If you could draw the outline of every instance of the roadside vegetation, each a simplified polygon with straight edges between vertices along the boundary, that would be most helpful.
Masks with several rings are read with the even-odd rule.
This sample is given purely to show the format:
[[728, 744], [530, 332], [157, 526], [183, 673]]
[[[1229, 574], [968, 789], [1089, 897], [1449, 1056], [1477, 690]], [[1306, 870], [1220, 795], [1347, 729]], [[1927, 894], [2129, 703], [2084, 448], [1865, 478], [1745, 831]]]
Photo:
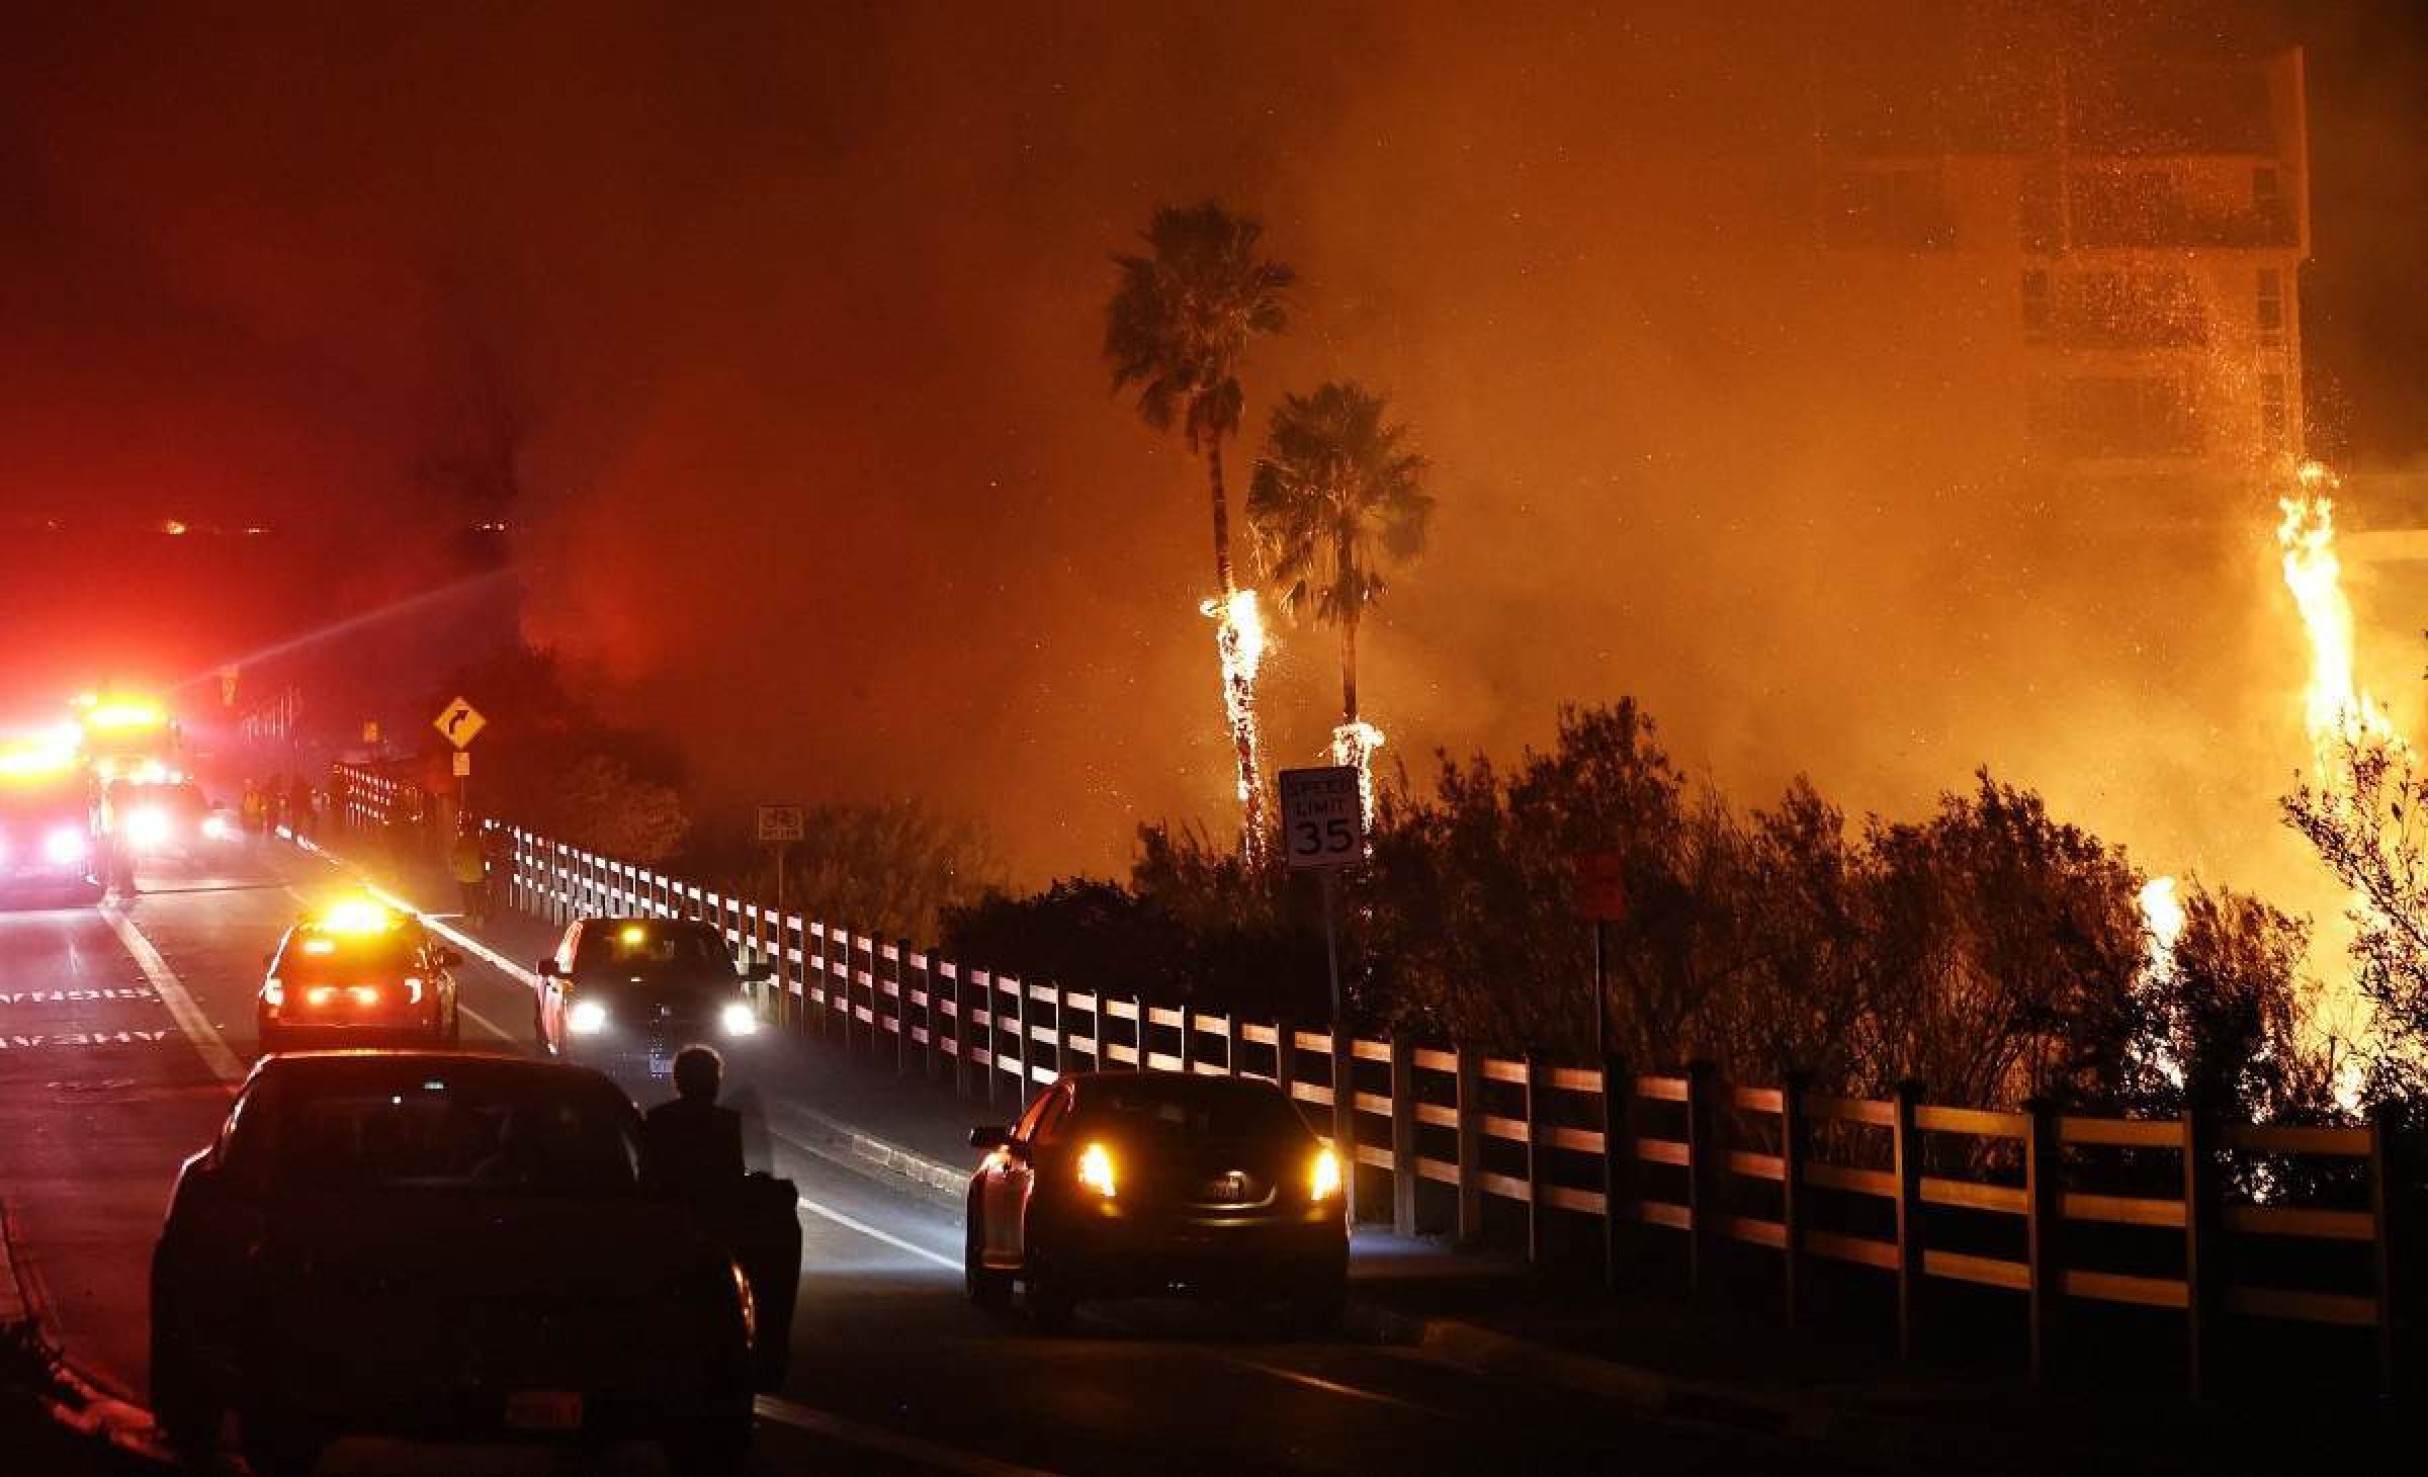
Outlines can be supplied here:
[[[1653, 720], [1627, 701], [1563, 713], [1553, 744], [1510, 761], [1446, 755], [1381, 774], [1371, 862], [1345, 880], [1339, 917], [1352, 1010], [1363, 1025], [1513, 1054], [1529, 1050], [1579, 1060], [1592, 1050], [1591, 931], [1577, 908], [1577, 858], [1615, 852], [1627, 906], [1607, 927], [1614, 1047], [1646, 1071], [1706, 1058], [1737, 1081], [1809, 1073], [1817, 1091], [1877, 1094], [1915, 1078], [1939, 1101], [2011, 1106], [2031, 1097], [2151, 1114], [2198, 1110], [2282, 1121], [2329, 1117], [2335, 1064], [2310, 1026], [2314, 989], [2299, 973], [2307, 927], [2252, 896], [2193, 882], [2173, 948], [2160, 949], [2136, 902], [2147, 878], [2121, 849], [2050, 814], [2041, 797], [1983, 772], [1918, 818], [1849, 817], [1806, 782], [1751, 810], [1688, 778], [1662, 750]], [[954, 956], [1089, 988], [1191, 998], [1204, 1007], [1319, 1020], [1329, 1007], [1315, 886], [1192, 830], [1145, 827], [1127, 879], [1078, 879], [948, 912], [944, 947]]]

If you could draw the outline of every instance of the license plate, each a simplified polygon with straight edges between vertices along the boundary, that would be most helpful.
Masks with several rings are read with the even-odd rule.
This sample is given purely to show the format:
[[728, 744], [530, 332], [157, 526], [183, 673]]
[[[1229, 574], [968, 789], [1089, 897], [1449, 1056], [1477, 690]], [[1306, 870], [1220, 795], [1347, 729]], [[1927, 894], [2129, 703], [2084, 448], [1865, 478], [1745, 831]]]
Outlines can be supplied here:
[[578, 1429], [582, 1420], [583, 1397], [577, 1392], [553, 1391], [524, 1391], [511, 1393], [506, 1401], [505, 1419], [508, 1426], [519, 1429], [556, 1431]]
[[1235, 1203], [1246, 1199], [1246, 1186], [1244, 1176], [1233, 1174], [1216, 1178], [1208, 1184], [1208, 1200], [1219, 1203]]
[[661, 1052], [653, 1051], [647, 1055], [647, 1072], [653, 1078], [664, 1078], [671, 1075], [672, 1067], [671, 1058]]

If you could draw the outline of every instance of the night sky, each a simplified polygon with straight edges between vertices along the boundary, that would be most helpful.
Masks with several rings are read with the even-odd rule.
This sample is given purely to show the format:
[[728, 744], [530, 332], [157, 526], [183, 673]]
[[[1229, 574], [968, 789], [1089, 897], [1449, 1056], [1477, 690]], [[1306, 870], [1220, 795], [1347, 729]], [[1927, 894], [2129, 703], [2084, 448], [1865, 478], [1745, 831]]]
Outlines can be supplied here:
[[[1278, 392], [1349, 374], [1390, 395], [1434, 465], [1435, 546], [1395, 583], [1367, 636], [1366, 701], [1399, 755], [1542, 740], [1560, 702], [1645, 697], [1681, 759], [1752, 799], [1800, 769], [1855, 807], [1911, 808], [1985, 761], [2171, 866], [2273, 870], [2272, 797], [2298, 761], [2299, 640], [2272, 599], [2265, 504], [2171, 522], [2151, 510], [2052, 503], [1980, 456], [1962, 367], [1987, 341], [1945, 307], [1964, 284], [1831, 274], [1755, 238], [1742, 165], [1790, 147], [1774, 106], [1811, 55], [1890, 45], [1924, 6], [1719, 4], [1499, 7], [1234, 1], [1164, 5], [696, 5], [26, 7], [0, 25], [0, 530], [9, 543], [12, 696], [103, 661], [162, 671], [211, 661], [291, 617], [395, 599], [447, 577], [449, 540], [467, 521], [507, 517], [527, 634], [559, 648], [610, 712], [681, 735], [710, 798], [922, 797], [988, 821], [1020, 875], [1117, 864], [1140, 817], [1226, 815], [1200, 470], [1109, 393], [1098, 347], [1110, 265], [1157, 203], [1215, 197], [1256, 216], [1302, 278], [1291, 333], [1250, 358], [1240, 480]], [[2302, 283], [2314, 447], [2353, 467], [2427, 463], [2428, 29], [2416, 4], [2293, 6], [2106, 5], [2070, 32], [2083, 47], [2280, 34], [2309, 45], [2316, 254]], [[42, 523], [133, 529], [172, 517], [236, 543], [261, 525], [295, 551], [277, 571], [108, 594]], [[1313, 761], [1331, 720], [1330, 636], [1286, 629], [1267, 698], [1274, 764]], [[2395, 646], [2379, 663], [2408, 698], [2419, 653]]]

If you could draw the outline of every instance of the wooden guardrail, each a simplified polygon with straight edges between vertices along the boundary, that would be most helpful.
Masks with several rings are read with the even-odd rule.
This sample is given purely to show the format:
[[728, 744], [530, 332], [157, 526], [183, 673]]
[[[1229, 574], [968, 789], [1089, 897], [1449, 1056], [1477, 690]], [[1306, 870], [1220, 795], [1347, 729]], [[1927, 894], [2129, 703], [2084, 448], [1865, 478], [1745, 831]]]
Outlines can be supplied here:
[[[559, 923], [583, 916], [683, 917], [711, 921], [735, 947], [776, 966], [763, 1013], [1010, 1113], [1065, 1070], [1139, 1069], [1266, 1077], [1351, 1132], [1344, 1158], [1386, 1180], [1395, 1229], [1420, 1230], [1420, 1184], [1446, 1186], [1447, 1226], [1465, 1240], [1482, 1240], [1488, 1201], [1520, 1208], [1529, 1257], [1545, 1258], [1559, 1216], [1598, 1222], [1607, 1269], [1615, 1280], [1639, 1227], [1684, 1237], [1688, 1278], [1698, 1288], [1716, 1279], [1725, 1247], [1755, 1247], [1778, 1256], [1783, 1315], [1805, 1318], [1814, 1267], [1825, 1262], [1870, 1269], [1893, 1282], [1900, 1350], [1915, 1350], [1931, 1283], [1966, 1284], [2023, 1298], [2034, 1378], [2048, 1372], [2055, 1336], [2079, 1304], [2123, 1304], [2181, 1312], [2192, 1391], [2209, 1385], [2218, 1329], [2229, 1316], [2367, 1329], [2381, 1393], [2395, 1390], [2398, 1356], [2386, 1121], [2338, 1127], [2209, 1125], [2193, 1119], [2134, 1120], [1932, 1104], [1910, 1083], [1885, 1100], [1810, 1095], [1802, 1084], [1728, 1085], [1704, 1064], [1675, 1075], [1507, 1058], [1396, 1039], [1349, 1042], [1347, 1081], [1337, 1081], [1331, 1033], [1286, 1021], [1255, 1021], [1119, 992], [1031, 981], [708, 889], [510, 827], [513, 906]], [[359, 771], [339, 813], [356, 824], [379, 824], [411, 787]], [[2357, 1251], [2328, 1281], [2285, 1248]], [[2166, 1243], [2162, 1271], [2145, 1255], [2150, 1237]], [[2129, 1262], [2102, 1258], [2134, 1238]], [[2263, 1281], [2274, 1267], [2307, 1280]]]

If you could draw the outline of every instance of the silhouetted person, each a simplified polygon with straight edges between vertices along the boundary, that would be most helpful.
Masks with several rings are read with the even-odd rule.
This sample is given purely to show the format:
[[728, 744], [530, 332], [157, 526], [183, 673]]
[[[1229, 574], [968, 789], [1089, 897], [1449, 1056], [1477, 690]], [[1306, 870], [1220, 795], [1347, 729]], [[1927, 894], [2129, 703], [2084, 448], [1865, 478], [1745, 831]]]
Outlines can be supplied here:
[[672, 1064], [677, 1099], [649, 1110], [644, 1124], [641, 1173], [644, 1187], [713, 1213], [731, 1205], [745, 1175], [740, 1114], [715, 1103], [721, 1083], [722, 1060], [713, 1049], [695, 1044], [680, 1051]]

